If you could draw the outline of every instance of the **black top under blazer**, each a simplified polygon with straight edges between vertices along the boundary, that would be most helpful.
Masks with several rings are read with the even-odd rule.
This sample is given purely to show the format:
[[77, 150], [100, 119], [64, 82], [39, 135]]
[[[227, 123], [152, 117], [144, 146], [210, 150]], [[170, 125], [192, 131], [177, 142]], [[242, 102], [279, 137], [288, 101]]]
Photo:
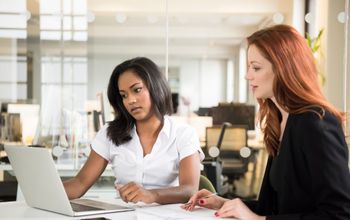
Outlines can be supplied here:
[[340, 124], [334, 116], [326, 112], [322, 120], [315, 112], [308, 112], [300, 114], [290, 114], [288, 118], [278, 154], [275, 158], [269, 157], [258, 201], [245, 201], [247, 206], [260, 215], [267, 216], [267, 220], [350, 220], [350, 177], [348, 163], [348, 150], [343, 131]]

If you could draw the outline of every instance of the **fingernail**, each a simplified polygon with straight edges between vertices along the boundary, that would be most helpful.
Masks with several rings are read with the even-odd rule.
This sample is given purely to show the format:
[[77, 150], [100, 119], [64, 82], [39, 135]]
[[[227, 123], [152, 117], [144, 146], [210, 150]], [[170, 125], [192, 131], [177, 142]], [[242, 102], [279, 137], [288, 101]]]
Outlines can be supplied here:
[[199, 202], [199, 204], [203, 205], [205, 203], [204, 200], [200, 199]]
[[218, 213], [216, 212], [213, 214], [216, 216], [218, 216]]

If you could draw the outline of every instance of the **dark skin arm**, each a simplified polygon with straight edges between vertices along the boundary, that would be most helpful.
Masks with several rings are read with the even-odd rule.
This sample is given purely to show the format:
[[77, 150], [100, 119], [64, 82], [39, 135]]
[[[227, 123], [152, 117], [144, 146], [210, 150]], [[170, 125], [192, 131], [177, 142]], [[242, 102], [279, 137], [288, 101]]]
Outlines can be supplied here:
[[64, 182], [64, 187], [69, 199], [75, 199], [80, 197], [85, 194], [87, 190], [91, 187], [104, 171], [108, 163], [109, 162], [99, 155], [93, 150], [91, 150], [90, 154], [86, 162], [82, 168], [79, 172], [75, 177]]

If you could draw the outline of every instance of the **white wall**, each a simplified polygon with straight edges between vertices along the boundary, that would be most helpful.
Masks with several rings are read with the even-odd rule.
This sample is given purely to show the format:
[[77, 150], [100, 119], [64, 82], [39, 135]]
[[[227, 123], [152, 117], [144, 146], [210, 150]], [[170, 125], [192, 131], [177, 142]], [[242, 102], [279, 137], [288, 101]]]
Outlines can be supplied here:
[[[96, 99], [96, 94], [102, 91], [106, 91], [107, 89], [110, 77], [115, 67], [126, 60], [134, 58], [134, 57], [123, 58], [115, 56], [115, 57], [108, 55], [89, 55], [88, 58], [88, 99]], [[164, 59], [160, 58], [149, 58], [159, 66], [164, 65]]]
[[[172, 67], [176, 67], [180, 69], [179, 78], [180, 76], [179, 85], [179, 89], [180, 97], [183, 96], [190, 99], [191, 103], [190, 108], [191, 111], [195, 111], [200, 107], [206, 107], [217, 106], [218, 103], [226, 100], [226, 90], [227, 84], [226, 80], [227, 70], [227, 60], [193, 60], [189, 59], [187, 60], [173, 63]], [[106, 56], [96, 56], [88, 58], [88, 99], [96, 99], [96, 93], [107, 89], [109, 79], [112, 72], [116, 65], [124, 61], [120, 59]], [[189, 113], [187, 107], [183, 106], [180, 98], [179, 103], [179, 114], [185, 114]], [[161, 66], [165, 63], [160, 59], [152, 59], [157, 65]]]
[[19, 92], [17, 88], [17, 82], [19, 81], [18, 77], [17, 54], [17, 43], [16, 39], [0, 39], [0, 44], [2, 44], [2, 52], [6, 56], [1, 56], [0, 61], [1, 72], [0, 73], [0, 100], [6, 100], [17, 101], [17, 99], [24, 99], [27, 97], [19, 97]]
[[200, 70], [200, 65], [198, 61], [194, 60], [186, 60], [188, 61], [181, 62], [179, 65], [180, 72], [179, 76], [180, 78], [179, 83], [180, 81], [179, 90], [179, 102], [178, 113], [181, 115], [188, 113], [188, 109], [184, 106], [182, 101], [181, 98], [182, 97], [188, 98], [191, 102], [190, 108], [192, 109], [196, 109], [199, 105], [199, 100], [200, 96], [198, 95], [200, 92], [199, 74]]
[[340, 109], [343, 109], [344, 105], [343, 100], [343, 77], [344, 57], [343, 59], [344, 51], [344, 24], [338, 22], [337, 17], [339, 12], [344, 11], [344, 0], [336, 0], [329, 4], [328, 13], [328, 24], [326, 28], [327, 38], [326, 66], [326, 82], [325, 87], [326, 96], [330, 102]]
[[[216, 106], [218, 102], [226, 100], [226, 86], [227, 62], [224, 60], [193, 60], [189, 59], [184, 61], [174, 61], [171, 67], [176, 67], [180, 69], [179, 74], [180, 80], [179, 91], [180, 95], [190, 99], [191, 103], [190, 108], [191, 111], [195, 111], [200, 107], [207, 107]], [[109, 79], [112, 72], [116, 65], [124, 61], [120, 59], [106, 56], [96, 56], [88, 58], [88, 99], [96, 99], [96, 93], [107, 89]], [[180, 114], [187, 114], [188, 109], [182, 105], [181, 98], [179, 101], [180, 106], [179, 107]], [[162, 59], [152, 59], [157, 65], [162, 66], [164, 63]]]
[[[226, 100], [226, 85], [227, 63], [225, 60], [209, 60], [206, 59], [202, 60], [187, 60], [179, 64], [180, 72], [180, 95], [185, 97], [190, 98], [191, 103], [190, 107], [192, 111], [196, 110], [200, 107], [207, 107], [216, 106], [218, 102]], [[184, 111], [182, 104], [180, 99], [180, 113]]]
[[113, 70], [116, 66], [118, 64], [122, 61], [115, 58], [106, 56], [98, 56], [90, 57], [89, 55], [88, 60], [88, 87], [87, 85], [88, 91], [88, 99], [93, 100], [91, 99], [96, 99], [96, 94], [104, 90], [106, 91], [107, 89], [110, 76]]
[[226, 101], [226, 89], [227, 85], [226, 81], [227, 77], [227, 61], [215, 60], [205, 60], [201, 62], [200, 85], [200, 89], [201, 93], [199, 105], [205, 107], [216, 106], [220, 102]]
[[293, 3], [292, 23], [292, 25], [303, 35], [304, 35], [305, 21], [304, 22], [305, 10], [305, 0], [294, 0]]

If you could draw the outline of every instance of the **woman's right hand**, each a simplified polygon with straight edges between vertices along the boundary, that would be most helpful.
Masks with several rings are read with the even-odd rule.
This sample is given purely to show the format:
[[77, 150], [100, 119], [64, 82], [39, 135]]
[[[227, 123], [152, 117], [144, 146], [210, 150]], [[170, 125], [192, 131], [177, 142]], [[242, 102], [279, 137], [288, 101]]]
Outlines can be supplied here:
[[186, 204], [184, 204], [180, 207], [188, 211], [192, 211], [196, 205], [207, 208], [212, 209], [220, 209], [225, 202], [229, 200], [216, 195], [215, 195], [211, 192], [205, 189], [202, 189], [193, 195]]

